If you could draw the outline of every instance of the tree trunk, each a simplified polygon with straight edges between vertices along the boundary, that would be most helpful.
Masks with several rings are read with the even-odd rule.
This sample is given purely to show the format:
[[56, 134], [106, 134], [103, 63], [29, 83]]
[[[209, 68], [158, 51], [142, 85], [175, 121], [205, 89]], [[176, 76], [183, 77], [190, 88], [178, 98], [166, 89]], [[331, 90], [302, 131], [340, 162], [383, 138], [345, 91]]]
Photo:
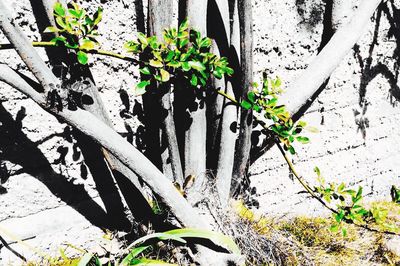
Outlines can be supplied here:
[[[162, 161], [164, 171], [170, 171], [173, 177], [173, 181], [182, 186], [184, 181], [181, 161], [173, 116], [173, 112], [171, 104], [171, 100], [170, 86], [162, 86], [157, 89], [161, 92], [155, 97], [157, 97], [161, 94], [160, 104], [162, 120], [162, 130], [160, 143], [167, 142], [168, 149], [163, 152]], [[173, 9], [172, 1], [166, 0], [150, 0], [148, 8], [149, 12], [148, 17], [149, 22], [148, 27], [149, 35], [153, 36], [154, 34], [161, 42], [163, 39], [163, 30], [171, 26]]]
[[[192, 108], [188, 110], [191, 122], [189, 129], [185, 132], [184, 153], [184, 177], [194, 176], [194, 184], [188, 192], [188, 199], [193, 203], [197, 202], [202, 196], [200, 191], [202, 186], [204, 185], [206, 172], [206, 145], [207, 127], [205, 103], [205, 93], [202, 91], [197, 93], [196, 91], [191, 89], [188, 93], [192, 94], [190, 98], [194, 98], [195, 102]], [[189, 26], [199, 31], [203, 37], [206, 35], [207, 0], [186, 0], [186, 16], [189, 21]]]
[[[241, 85], [243, 89], [242, 94], [242, 99], [247, 99], [248, 92], [252, 89], [253, 75], [253, 52], [252, 11], [251, 0], [238, 0], [238, 9], [240, 29], [240, 44], [241, 58], [240, 62], [241, 70]], [[235, 159], [233, 173], [233, 184], [231, 189], [231, 193], [235, 193], [241, 182], [245, 177], [249, 162], [251, 143], [252, 122], [253, 120], [251, 110], [242, 109], [240, 113], [240, 126], [239, 135], [236, 147]]]
[[[154, 215], [151, 208], [146, 199], [141, 183], [135, 173], [128, 168], [116, 158], [100, 146], [91, 142], [85, 137], [81, 137], [80, 134], [74, 134], [77, 139], [82, 139], [80, 147], [85, 154], [93, 154], [99, 149], [99, 156], [105, 159], [109, 168], [122, 193], [127, 204], [133, 216], [139, 221], [145, 222], [153, 220]], [[96, 86], [89, 68], [86, 66], [79, 65], [74, 55], [70, 54], [66, 49], [56, 51], [57, 53], [47, 51], [49, 59], [54, 66], [64, 65], [70, 69], [72, 78], [71, 79], [78, 83], [80, 79], [86, 80], [86, 84], [77, 84], [85, 87], [85, 92], [94, 102], [88, 105], [83, 104], [84, 109], [93, 114], [109, 126], [114, 127]], [[53, 7], [57, 0], [41, 0], [42, 4], [47, 14], [35, 14], [36, 18], [46, 15], [52, 26], [55, 26], [53, 16]], [[105, 172], [102, 176], [94, 176], [95, 180], [100, 179], [106, 179]], [[45, 25], [40, 25], [40, 28], [45, 28]], [[103, 159], [98, 158], [97, 161], [101, 162]], [[62, 4], [66, 4], [63, 0]]]
[[[228, 100], [224, 99], [222, 115], [221, 136], [216, 174], [216, 185], [222, 206], [225, 206], [228, 202], [231, 187], [235, 150], [237, 119], [237, 107]], [[228, 1], [218, 1], [218, 6], [220, 6], [221, 14], [226, 14], [226, 19], [224, 20], [224, 24], [227, 34], [227, 38], [229, 46], [229, 62], [235, 62], [239, 61], [240, 53], [240, 34], [237, 1], [233, 1], [234, 7], [232, 17], [233, 23], [231, 28], [229, 20], [230, 17]], [[233, 79], [229, 78], [227, 81], [225, 91], [229, 95], [234, 96], [233, 85]], [[235, 73], [239, 73], [240, 70], [236, 66]]]
[[209, 225], [205, 223], [199, 215], [182, 196], [172, 184], [143, 154], [130, 144], [117, 133], [92, 114], [84, 110], [79, 109], [72, 111], [65, 108], [58, 111], [50, 109], [47, 105], [45, 97], [32, 88], [29, 84], [10, 68], [4, 65], [0, 64], [0, 80], [5, 82], [25, 94], [41, 106], [45, 110], [57, 116], [75, 128], [76, 128], [92, 138], [120, 160], [130, 169], [142, 177], [144, 181], [161, 199], [171, 211], [172, 214], [181, 222], [183, 226], [196, 228], [211, 229]]

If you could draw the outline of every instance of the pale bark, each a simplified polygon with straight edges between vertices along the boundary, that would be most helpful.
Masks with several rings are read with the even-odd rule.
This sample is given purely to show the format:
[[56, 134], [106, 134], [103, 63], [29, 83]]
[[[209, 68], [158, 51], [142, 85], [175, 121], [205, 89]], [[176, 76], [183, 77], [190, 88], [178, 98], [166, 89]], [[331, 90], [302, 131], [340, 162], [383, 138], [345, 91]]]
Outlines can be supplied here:
[[189, 227], [210, 229], [210, 226], [203, 222], [202, 218], [198, 214], [182, 196], [172, 184], [143, 154], [134, 147], [126, 142], [126, 140], [96, 117], [89, 112], [79, 109], [72, 111], [65, 108], [57, 112], [48, 109], [44, 96], [36, 91], [14, 71], [5, 65], [0, 64], [0, 80], [3, 81], [17, 89], [32, 99], [44, 109], [61, 118], [70, 125], [86, 134], [105, 148], [120, 160], [128, 167], [137, 174], [142, 177], [144, 181], [165, 203], [170, 209], [173, 215], [185, 226]]
[[[228, 100], [224, 98], [224, 104], [222, 114], [221, 136], [218, 160], [216, 174], [216, 185], [219, 195], [221, 204], [225, 207], [228, 202], [232, 179], [235, 149], [237, 120], [237, 107]], [[234, 22], [231, 30], [229, 19], [230, 18], [228, 1], [221, 0], [217, 2], [222, 14], [224, 14], [224, 24], [227, 34], [228, 42], [230, 46], [229, 49], [238, 51], [240, 57], [240, 33], [237, 8], [237, 0], [235, 3], [234, 11], [232, 17]], [[232, 81], [232, 79], [228, 79], [225, 91], [229, 95], [234, 96]], [[233, 56], [237, 53], [231, 52], [229, 56]], [[235, 69], [235, 75], [239, 70]], [[229, 58], [231, 63], [233, 58]]]
[[23, 33], [20, 28], [15, 25], [15, 21], [10, 14], [8, 10], [2, 0], [0, 0], [0, 27], [5, 35], [10, 41], [14, 45], [15, 49], [21, 58], [34, 75], [43, 86], [46, 93], [60, 86], [60, 82], [56, 79], [50, 69], [46, 65], [32, 46], [27, 38]]
[[[137, 220], [151, 220], [151, 217], [146, 217], [152, 214], [151, 208], [146, 200], [142, 185], [139, 180], [138, 176], [117, 159], [114, 155], [108, 153], [108, 151], [99, 146], [104, 157], [122, 193], [129, 208]], [[79, 68], [68, 65], [72, 68], [71, 75], [77, 79], [85, 79], [89, 81], [89, 84], [86, 84], [85, 93], [92, 98], [93, 102], [92, 104], [84, 105], [84, 109], [92, 113], [110, 127], [114, 127], [96, 86], [94, 83], [92, 76], [88, 67], [82, 66]], [[53, 7], [57, 0], [41, 0], [42, 4], [45, 9], [47, 18], [51, 23], [55, 27], [53, 15]], [[75, 56], [73, 55], [68, 55], [68, 50], [61, 50], [61, 52], [49, 54], [49, 59], [57, 64], [61, 64], [60, 59], [69, 56]], [[129, 180], [136, 188], [136, 189], [125, 184], [125, 178]], [[61, 62], [64, 64], [71, 64], [71, 62], [78, 64], [75, 60], [64, 60], [68, 62]], [[136, 193], [138, 192], [143, 195], [132, 195], [132, 193]], [[65, 0], [60, 2], [66, 6]], [[144, 206], [138, 206], [138, 204], [142, 204]], [[127, 191], [130, 190], [134, 189], [136, 191]], [[84, 149], [86, 147], [80, 147]]]
[[[241, 67], [241, 85], [243, 89], [242, 94], [242, 98], [247, 99], [247, 94], [250, 89], [251, 91], [253, 80], [253, 46], [252, 11], [251, 0], [238, 0], [238, 14], [239, 12], [241, 59], [240, 63]], [[240, 113], [240, 125], [238, 141], [236, 147], [235, 159], [233, 173], [233, 184], [231, 192], [235, 192], [241, 181], [245, 177], [249, 162], [251, 144], [252, 122], [252, 111], [248, 110], [242, 109]]]
[[[168, 87], [162, 86], [158, 89], [162, 93], [160, 101], [162, 112], [165, 112], [166, 114], [162, 121], [162, 140], [167, 142], [168, 149], [161, 155], [164, 172], [171, 171], [173, 176], [173, 181], [181, 185], [182, 187], [184, 180], [181, 161], [173, 116], [173, 112], [171, 102], [171, 91], [170, 85], [165, 85]], [[161, 42], [163, 39], [163, 33], [164, 29], [169, 28], [173, 22], [172, 19], [173, 8], [172, 1], [168, 0], [150, 0], [148, 8], [148, 25], [149, 35], [155, 35]]]
[[336, 32], [328, 43], [310, 64], [305, 71], [302, 72], [300, 76], [290, 83], [286, 90], [287, 99], [285, 100], [288, 110], [293, 113], [297, 113], [303, 105], [307, 105], [314, 94], [332, 73], [345, 57], [349, 53], [360, 37], [365, 32], [366, 27], [378, 6], [381, 2], [381, 0], [363, 0], [360, 4], [357, 10], [348, 24], [343, 26]]
[[[195, 181], [193, 186], [188, 193], [188, 199], [193, 202], [196, 202], [201, 196], [199, 193], [204, 182], [206, 171], [206, 143], [207, 127], [205, 103], [205, 95], [202, 91], [196, 98], [197, 107], [193, 110], [190, 111], [190, 116], [192, 120], [189, 129], [185, 132], [184, 155], [184, 177], [195, 176]], [[189, 21], [189, 26], [199, 31], [203, 37], [206, 35], [207, 0], [186, 0], [186, 15]]]

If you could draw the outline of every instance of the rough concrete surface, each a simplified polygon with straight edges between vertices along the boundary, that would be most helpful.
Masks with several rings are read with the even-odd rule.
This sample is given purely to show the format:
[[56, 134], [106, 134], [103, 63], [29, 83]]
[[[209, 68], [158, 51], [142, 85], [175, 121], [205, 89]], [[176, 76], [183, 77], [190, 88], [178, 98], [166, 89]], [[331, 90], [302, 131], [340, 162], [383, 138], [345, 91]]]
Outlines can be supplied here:
[[[400, 0], [388, 1], [389, 8], [382, 11], [381, 19], [372, 19], [357, 46], [334, 72], [327, 86], [302, 119], [319, 129], [319, 134], [310, 134], [312, 141], [309, 145], [297, 145], [298, 154], [292, 160], [306, 180], [315, 184], [314, 166], [318, 166], [328, 181], [344, 181], [355, 186], [364, 185], [369, 199], [389, 199], [389, 190], [392, 184], [400, 185], [400, 138], [399, 127], [400, 115], [398, 103], [400, 96], [398, 76], [399, 32], [398, 28]], [[90, 221], [107, 219], [105, 208], [92, 177], [74, 141], [68, 141], [65, 137], [70, 128], [43, 111], [29, 99], [2, 83], [0, 88], [0, 155], [1, 162], [0, 175], [4, 194], [0, 194], [0, 229], [5, 228], [22, 239], [31, 238], [27, 243], [44, 251], [56, 254], [59, 246], [68, 243], [90, 248], [104, 233]], [[295, 79], [316, 56], [324, 28], [323, 21], [326, 1], [296, 0], [258, 0], [253, 2], [255, 74], [259, 80], [263, 71], [280, 76], [285, 84]], [[257, 199], [261, 205], [257, 212], [281, 216], [301, 214], [310, 215], [320, 215], [325, 213], [319, 204], [300, 193], [302, 189], [298, 183], [290, 179], [288, 168], [281, 157], [277, 148], [273, 147], [252, 165], [250, 173], [251, 186], [257, 187]], [[127, 125], [132, 128], [138, 128], [138, 122], [133, 118], [121, 116], [121, 111], [134, 108], [135, 100], [131, 93], [139, 74], [136, 67], [127, 65], [121, 61], [104, 57], [91, 57], [90, 64], [94, 78], [117, 131], [128, 135]], [[128, 0], [111, 1], [85, 1], [84, 5], [95, 7], [101, 3], [106, 11], [100, 29], [101, 41], [105, 49], [121, 51], [122, 41], [131, 38], [137, 29], [137, 8]], [[10, 0], [5, 2], [30, 40], [40, 40], [31, 5], [36, 1], [20, 0]], [[14, 51], [0, 51], [0, 62], [5, 63], [31, 76]], [[10, 252], [0, 244], [0, 265], [20, 262]], [[343, 23], [350, 18], [359, 1], [353, 0], [347, 2], [347, 9], [341, 10]], [[29, 257], [33, 256], [31, 250], [25, 249], [14, 243], [9, 246]], [[129, 107], [121, 99], [121, 90], [128, 91]], [[46, 60], [44, 50], [40, 48], [38, 52]], [[6, 42], [5, 37], [0, 34], [0, 43]]]

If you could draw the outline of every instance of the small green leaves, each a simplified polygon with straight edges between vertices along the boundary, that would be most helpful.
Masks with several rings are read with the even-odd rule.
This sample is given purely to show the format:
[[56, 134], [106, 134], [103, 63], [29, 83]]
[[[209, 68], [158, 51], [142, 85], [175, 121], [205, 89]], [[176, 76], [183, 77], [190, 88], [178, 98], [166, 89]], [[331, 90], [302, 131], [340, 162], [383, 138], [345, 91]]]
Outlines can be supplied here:
[[54, 10], [55, 14], [56, 14], [63, 17], [63, 15], [64, 17], [66, 13], [64, 8], [60, 2], [56, 2], [54, 5]]
[[190, 67], [200, 72], [201, 71], [207, 70], [206, 69], [206, 68], [203, 63], [202, 63], [199, 61], [189, 61], [188, 63]]
[[82, 51], [78, 51], [77, 54], [77, 58], [79, 63], [85, 65], [86, 65], [88, 61], [88, 57], [86, 53]]
[[319, 178], [321, 175], [320, 169], [316, 166], [314, 168], [314, 172], [316, 173]]
[[59, 31], [61, 31], [56, 27], [51, 26], [47, 27], [44, 31], [44, 33], [55, 33]]
[[161, 69], [160, 72], [161, 76], [161, 80], [162, 82], [166, 82], [169, 81], [170, 77], [170, 73], [167, 71], [163, 69]]
[[97, 34], [97, 26], [100, 22], [102, 18], [102, 9], [98, 8], [97, 12], [91, 17], [87, 14], [85, 10], [80, 7], [77, 3], [73, 2], [68, 3], [68, 7], [66, 10], [60, 2], [56, 2], [53, 7], [53, 14], [55, 19], [56, 25], [55, 27], [47, 27], [44, 32], [51, 33], [58, 33], [58, 36], [50, 40], [58, 46], [64, 46], [73, 49], [80, 49], [77, 53], [78, 62], [82, 64], [87, 64], [88, 60], [88, 56], [83, 50], [94, 50], [99, 44], [96, 39]]
[[190, 81], [190, 82], [192, 86], [197, 86], [198, 82], [198, 79], [196, 75], [194, 74], [193, 73]]
[[310, 142], [310, 141], [308, 137], [304, 137], [300, 136], [295, 138], [297, 139], [296, 140], [301, 143], [304, 144], [306, 144]]
[[252, 108], [252, 104], [249, 102], [245, 100], [241, 101], [243, 102], [240, 102], [241, 107], [247, 110], [250, 110]]
[[156, 68], [162, 68], [164, 66], [162, 62], [157, 60], [152, 59], [149, 61], [149, 65]]
[[99, 7], [93, 17], [93, 25], [98, 25], [102, 19], [103, 9], [100, 7]]
[[136, 96], [138, 96], [144, 94], [146, 91], [146, 87], [152, 82], [145, 80], [140, 82], [136, 85], [136, 89], [135, 92]]
[[150, 75], [151, 73], [149, 67], [144, 67], [140, 69], [140, 72], [145, 75]]

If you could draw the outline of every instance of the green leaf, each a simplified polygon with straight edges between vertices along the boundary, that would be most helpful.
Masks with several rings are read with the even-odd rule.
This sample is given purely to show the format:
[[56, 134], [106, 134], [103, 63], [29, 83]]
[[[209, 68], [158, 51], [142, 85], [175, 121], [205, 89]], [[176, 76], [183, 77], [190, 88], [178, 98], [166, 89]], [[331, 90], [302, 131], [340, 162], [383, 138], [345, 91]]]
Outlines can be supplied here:
[[250, 110], [252, 108], [252, 104], [245, 100], [244, 100], [240, 102], [240, 106], [245, 109], [248, 110]]
[[81, 43], [80, 48], [84, 49], [91, 50], [95, 48], [95, 43], [92, 41], [88, 39], [84, 39], [83, 41], [82, 39], [82, 45]]
[[320, 170], [316, 165], [314, 168], [314, 172], [316, 173], [318, 177], [322, 175], [321, 174]]
[[170, 50], [167, 55], [165, 59], [166, 62], [168, 62], [172, 60], [173, 59], [175, 55], [174, 51]]
[[93, 25], [95, 25], [99, 24], [102, 19], [103, 9], [100, 7], [99, 6], [93, 17], [94, 23], [93, 21]]
[[338, 232], [339, 228], [339, 225], [337, 224], [333, 225], [329, 228], [330, 231], [334, 233]]
[[57, 17], [56, 20], [57, 25], [58, 25], [63, 29], [67, 29], [67, 23], [66, 25], [65, 21], [63, 17]]
[[141, 67], [140, 72], [145, 75], [150, 75], [151, 74], [150, 70], [147, 66], [142, 68]]
[[190, 61], [188, 62], [190, 67], [200, 72], [201, 71], [207, 70], [206, 69], [206, 68], [204, 64], [198, 61]]
[[249, 91], [247, 95], [247, 97], [250, 103], [254, 104], [256, 100], [256, 96], [255, 92], [251, 91]]
[[[181, 229], [177, 229], [165, 232], [164, 234], [165, 234], [176, 237], [183, 238], [198, 238], [211, 240], [213, 243], [230, 251], [235, 254], [240, 254], [240, 250], [234, 241], [229, 237], [225, 235], [220, 233], [207, 230], [191, 228], [185, 228]], [[162, 237], [161, 240], [163, 240]]]
[[188, 20], [186, 17], [181, 23], [179, 27], [179, 30], [177, 31], [182, 32], [188, 29]]
[[170, 62], [166, 65], [174, 68], [176, 68], [181, 66], [181, 63], [176, 61], [172, 61]]
[[167, 71], [163, 69], [160, 69], [161, 79], [162, 82], [167, 82], [170, 78], [170, 73]]
[[163, 67], [163, 63], [162, 62], [157, 60], [152, 59], [149, 61], [149, 65], [154, 67], [159, 68]]
[[67, 42], [65, 37], [63, 36], [59, 36], [54, 38], [50, 41], [53, 42], [58, 46], [63, 45], [67, 44], [65, 43]]
[[291, 154], [294, 155], [296, 154], [296, 152], [293, 146], [289, 146], [288, 149]]
[[139, 42], [147, 46], [148, 44], [147, 38], [146, 37], [143, 33], [139, 32], [137, 33], [137, 37], [139, 41]]
[[262, 109], [259, 105], [253, 105], [253, 110], [254, 110], [259, 113], [263, 110]]
[[86, 65], [88, 61], [88, 56], [85, 52], [81, 51], [78, 51], [77, 54], [77, 58], [79, 63], [83, 65]]
[[120, 265], [123, 266], [127, 265], [131, 265], [131, 261], [144, 251], [150, 247], [151, 246], [141, 246], [136, 248], [135, 248], [131, 250], [129, 254], [123, 259]]
[[86, 253], [79, 261], [77, 265], [78, 266], [87, 266], [89, 262], [90, 262], [94, 255], [90, 253]]
[[186, 72], [190, 70], [191, 68], [188, 62], [181, 62], [182, 70]]
[[194, 74], [193, 73], [190, 81], [190, 82], [192, 85], [193, 86], [197, 86], [198, 82], [198, 79], [196, 75]]
[[130, 265], [145, 266], [155, 266], [160, 265], [173, 266], [177, 266], [177, 264], [172, 264], [159, 260], [154, 260], [145, 258], [142, 258], [138, 259], [133, 259], [130, 264]]
[[347, 235], [347, 229], [346, 228], [342, 228], [342, 233], [343, 237], [346, 237]]
[[296, 136], [296, 140], [301, 143], [304, 144], [306, 144], [310, 142], [309, 138], [307, 137], [298, 136], [297, 138]]
[[65, 10], [61, 3], [60, 2], [56, 2], [54, 5], [53, 10], [54, 8], [54, 13], [60, 16], [64, 17], [65, 15]]
[[308, 124], [304, 121], [298, 121], [297, 126], [302, 127], [304, 127]]
[[142, 89], [151, 84], [152, 83], [148, 80], [144, 80], [140, 82], [136, 85], [136, 88], [141, 89]]
[[80, 17], [83, 13], [84, 12], [79, 12], [76, 10], [72, 9], [68, 9], [68, 12], [74, 17], [78, 19], [80, 18]]
[[279, 77], [277, 77], [275, 81], [275, 85], [274, 83], [275, 87], [280, 87], [281, 85], [281, 81]]
[[52, 26], [47, 27], [44, 31], [44, 33], [53, 33], [61, 31], [57, 28]]

